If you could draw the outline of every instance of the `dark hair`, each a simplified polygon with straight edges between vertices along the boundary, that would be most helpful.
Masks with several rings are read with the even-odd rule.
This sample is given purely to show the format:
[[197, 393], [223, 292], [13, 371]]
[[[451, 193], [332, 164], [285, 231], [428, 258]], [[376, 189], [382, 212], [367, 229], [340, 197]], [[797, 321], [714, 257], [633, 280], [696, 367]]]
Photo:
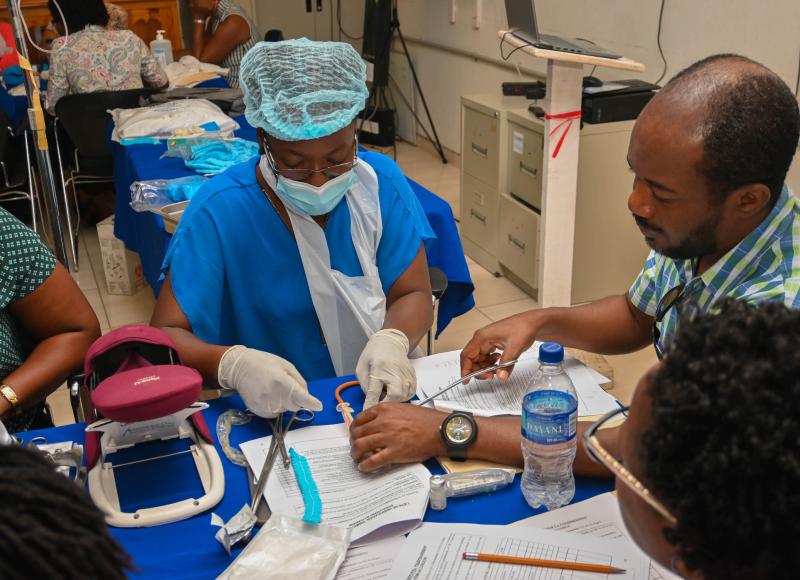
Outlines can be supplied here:
[[678, 519], [677, 527], [664, 530], [667, 540], [678, 547], [679, 556], [690, 569], [700, 570], [706, 579], [796, 579], [800, 565], [797, 542], [800, 537], [800, 311], [791, 310], [779, 302], [755, 306], [727, 299], [717, 315], [706, 314], [693, 321], [682, 321], [673, 347], [651, 385], [652, 406], [651, 424], [643, 435], [639, 449], [646, 482]]
[[103, 515], [76, 484], [54, 470], [52, 466], [40, 453], [15, 445], [0, 446], [0, 579], [67, 578], [71, 579], [92, 578], [125, 578], [125, 570], [132, 570], [130, 558], [108, 532]]
[[665, 87], [664, 91], [693, 94], [704, 101], [706, 112], [701, 128], [704, 152], [700, 169], [714, 192], [722, 198], [738, 187], [751, 183], [763, 183], [770, 189], [772, 206], [777, 201], [797, 147], [800, 134], [800, 114], [796, 98], [785, 82], [771, 70], [748, 58], [733, 54], [718, 54], [699, 61], [678, 73]]
[[278, 29], [271, 29], [266, 32], [264, 38], [264, 42], [279, 42], [284, 40], [284, 36], [282, 30]]
[[[70, 33], [79, 31], [90, 25], [107, 26], [109, 20], [109, 16], [103, 0], [56, 0], [62, 11], [66, 20], [66, 24]], [[55, 4], [55, 0], [48, 0], [48, 6], [54, 22], [62, 22], [61, 14]]]

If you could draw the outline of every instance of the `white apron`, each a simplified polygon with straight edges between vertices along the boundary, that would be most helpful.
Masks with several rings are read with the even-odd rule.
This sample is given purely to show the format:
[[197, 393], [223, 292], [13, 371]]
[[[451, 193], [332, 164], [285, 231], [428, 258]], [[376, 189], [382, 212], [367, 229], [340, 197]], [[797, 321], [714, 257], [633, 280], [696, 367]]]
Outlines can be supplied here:
[[[351, 236], [363, 276], [348, 276], [331, 268], [330, 255], [324, 231], [310, 216], [295, 211], [289, 204], [285, 204], [302, 261], [312, 300], [326, 343], [337, 376], [353, 374], [359, 357], [371, 335], [382, 328], [386, 314], [386, 301], [376, 263], [376, 256], [382, 233], [382, 224], [378, 192], [378, 181], [374, 170], [366, 163], [359, 161], [354, 168], [356, 179], [345, 195], [350, 212]], [[276, 191], [275, 177], [262, 155], [260, 170], [271, 188]]]

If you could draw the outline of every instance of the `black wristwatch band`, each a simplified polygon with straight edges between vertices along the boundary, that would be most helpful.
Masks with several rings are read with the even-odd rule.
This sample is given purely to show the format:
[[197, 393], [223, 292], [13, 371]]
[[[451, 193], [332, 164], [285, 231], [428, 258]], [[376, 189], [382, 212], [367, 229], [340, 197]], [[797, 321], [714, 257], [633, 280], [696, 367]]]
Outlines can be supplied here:
[[[464, 411], [454, 411], [443, 420], [440, 429], [440, 434], [448, 452], [448, 457], [455, 461], [467, 461], [467, 451], [477, 438], [478, 432], [478, 427], [472, 413]], [[467, 441], [458, 443], [450, 440], [445, 433], [446, 426], [454, 417], [462, 417], [467, 419], [472, 425], [472, 435]]]

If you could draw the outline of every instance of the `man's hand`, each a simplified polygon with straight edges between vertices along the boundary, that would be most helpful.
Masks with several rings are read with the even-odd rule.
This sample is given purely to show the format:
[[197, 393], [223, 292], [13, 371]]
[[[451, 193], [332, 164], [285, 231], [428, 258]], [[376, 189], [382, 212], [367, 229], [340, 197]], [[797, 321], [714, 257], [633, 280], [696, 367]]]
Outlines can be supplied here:
[[424, 408], [405, 403], [383, 403], [366, 410], [357, 416], [350, 428], [351, 440], [351, 455], [361, 471], [372, 472], [389, 465], [421, 462], [435, 456], [445, 456], [447, 451], [439, 431], [440, 426], [447, 414], [431, 409]]
[[[542, 326], [540, 313], [544, 311], [530, 311], [510, 317], [487, 326], [476, 331], [473, 337], [463, 349], [461, 355], [461, 372], [462, 376], [469, 374], [486, 367], [496, 364], [498, 360], [502, 363], [514, 360], [532, 345]], [[498, 379], [507, 380], [514, 367], [509, 366], [496, 372]], [[477, 377], [481, 379], [493, 378], [490, 373]], [[502, 351], [502, 356], [495, 352], [498, 349]]]

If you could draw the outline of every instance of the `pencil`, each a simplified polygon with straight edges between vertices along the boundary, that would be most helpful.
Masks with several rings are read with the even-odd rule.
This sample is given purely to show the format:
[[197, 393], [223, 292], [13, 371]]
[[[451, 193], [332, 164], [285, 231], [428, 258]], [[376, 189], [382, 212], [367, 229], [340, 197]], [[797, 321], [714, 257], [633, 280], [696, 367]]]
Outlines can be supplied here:
[[463, 552], [463, 560], [514, 564], [563, 569], [613, 574], [626, 572], [625, 570], [617, 567], [607, 565], [564, 561], [519, 557], [496, 554], [488, 554], [473, 552]]

